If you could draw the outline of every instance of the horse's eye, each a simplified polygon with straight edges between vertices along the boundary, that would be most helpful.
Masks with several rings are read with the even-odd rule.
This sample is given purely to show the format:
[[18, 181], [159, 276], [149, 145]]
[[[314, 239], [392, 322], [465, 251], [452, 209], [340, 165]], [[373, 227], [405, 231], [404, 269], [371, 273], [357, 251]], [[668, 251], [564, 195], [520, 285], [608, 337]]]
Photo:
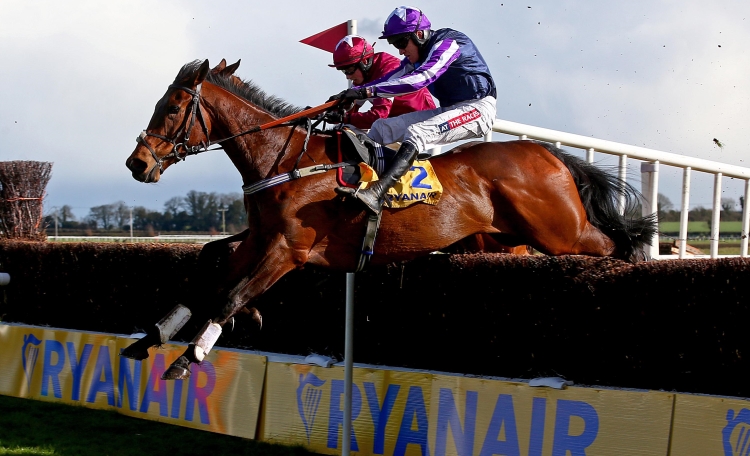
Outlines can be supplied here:
[[175, 114], [179, 112], [180, 111], [180, 107], [177, 105], [173, 105], [168, 108], [169, 115], [170, 114]]

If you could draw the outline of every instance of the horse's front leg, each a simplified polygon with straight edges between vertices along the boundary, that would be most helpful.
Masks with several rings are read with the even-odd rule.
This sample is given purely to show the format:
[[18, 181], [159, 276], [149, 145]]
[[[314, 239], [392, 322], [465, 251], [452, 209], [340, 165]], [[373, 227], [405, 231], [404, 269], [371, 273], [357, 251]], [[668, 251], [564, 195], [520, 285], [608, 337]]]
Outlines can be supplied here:
[[[236, 283], [229, 292], [225, 303], [215, 317], [207, 322], [191, 342], [183, 354], [171, 364], [162, 376], [162, 379], [184, 379], [190, 376], [189, 366], [193, 363], [200, 363], [210, 351], [222, 333], [222, 328], [232, 317], [245, 308], [246, 304], [267, 290], [284, 275], [306, 261], [306, 253], [305, 249], [292, 251], [283, 235], [279, 234], [264, 247], [261, 256], [253, 255], [255, 247], [253, 242], [243, 243], [233, 257], [236, 261], [232, 262], [229, 283]], [[249, 276], [242, 271], [252, 270]]]
[[[230, 256], [237, 248], [239, 244], [247, 239], [249, 235], [249, 229], [241, 233], [205, 244], [199, 255], [197, 268], [190, 281], [194, 286], [193, 295], [197, 297], [196, 302], [204, 302], [208, 300], [214, 300], [220, 276], [226, 276], [227, 263]], [[182, 305], [178, 305], [147, 331], [145, 336], [132, 343], [121, 352], [121, 356], [137, 360], [142, 360], [149, 357], [148, 349], [165, 344], [187, 323], [192, 314], [188, 308]], [[251, 311], [254, 320], [260, 324], [261, 318], [257, 310]]]

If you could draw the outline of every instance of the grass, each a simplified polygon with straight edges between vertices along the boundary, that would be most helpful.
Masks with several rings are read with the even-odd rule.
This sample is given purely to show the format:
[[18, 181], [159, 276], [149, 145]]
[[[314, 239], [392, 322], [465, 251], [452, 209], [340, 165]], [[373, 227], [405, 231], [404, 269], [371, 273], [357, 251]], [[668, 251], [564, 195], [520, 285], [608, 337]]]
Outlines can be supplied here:
[[0, 455], [79, 456], [145, 456], [154, 454], [209, 455], [294, 456], [315, 455], [301, 446], [285, 446], [260, 442], [125, 416], [113, 411], [96, 410], [83, 407], [24, 399], [0, 395]]
[[[742, 221], [721, 221], [719, 229], [721, 234], [735, 233], [739, 234], [742, 229]], [[709, 223], [705, 221], [689, 221], [687, 229], [688, 233], [709, 233], [710, 231]], [[675, 233], [679, 232], [680, 224], [679, 220], [672, 222], [659, 222], [659, 231], [664, 232]]]
[[[741, 247], [740, 241], [719, 241], [718, 255], [740, 255]], [[709, 255], [710, 253], [710, 240], [688, 240], [688, 245], [700, 249], [704, 254]], [[671, 242], [673, 239], [661, 239], [661, 242]]]

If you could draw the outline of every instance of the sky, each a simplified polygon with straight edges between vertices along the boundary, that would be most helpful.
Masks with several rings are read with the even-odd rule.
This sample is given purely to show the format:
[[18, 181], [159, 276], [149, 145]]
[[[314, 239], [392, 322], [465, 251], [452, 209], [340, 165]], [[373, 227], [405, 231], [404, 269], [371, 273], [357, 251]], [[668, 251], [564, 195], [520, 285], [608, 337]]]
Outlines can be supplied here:
[[[222, 151], [206, 153], [169, 168], [158, 184], [135, 182], [125, 164], [140, 131], [146, 127], [156, 103], [185, 62], [208, 59], [212, 67], [225, 57], [229, 63], [242, 59], [236, 74], [296, 106], [316, 106], [347, 86], [343, 74], [330, 68], [331, 54], [298, 42], [302, 39], [350, 19], [357, 19], [359, 34], [376, 44], [375, 50], [399, 54], [378, 37], [388, 13], [401, 4], [377, 0], [364, 3], [321, 0], [315, 2], [201, 1], [90, 1], [0, 0], [0, 161], [29, 160], [54, 162], [45, 200], [46, 213], [67, 204], [79, 218], [87, 215], [90, 207], [118, 202], [162, 211], [165, 201], [191, 191], [241, 193], [241, 176]], [[419, 5], [436, 28], [452, 28], [468, 34], [484, 56], [498, 85], [497, 117], [505, 120], [741, 166], [750, 166], [745, 137], [750, 121], [750, 5], [747, 0], [621, 0], [432, 1]], [[711, 205], [713, 177], [694, 172], [690, 207]], [[679, 208], [681, 171], [663, 167], [660, 190]], [[743, 191], [743, 183], [724, 178], [723, 194], [737, 200]], [[632, 161], [628, 173], [638, 176], [638, 162]], [[495, 133], [495, 141], [516, 139]], [[616, 162], [603, 158], [604, 165]]]

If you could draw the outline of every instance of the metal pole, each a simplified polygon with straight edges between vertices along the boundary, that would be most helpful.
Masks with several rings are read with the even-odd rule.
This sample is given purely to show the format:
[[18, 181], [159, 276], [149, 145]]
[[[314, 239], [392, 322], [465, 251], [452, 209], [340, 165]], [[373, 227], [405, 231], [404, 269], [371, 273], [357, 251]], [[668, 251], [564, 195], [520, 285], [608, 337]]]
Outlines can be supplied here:
[[[345, 327], [345, 348], [344, 411], [342, 435], [342, 456], [350, 456], [350, 451], [352, 424], [352, 401], [353, 379], [353, 330], [354, 290], [354, 273], [346, 273], [346, 304]], [[348, 20], [348, 34], [357, 34], [357, 20]]]
[[58, 210], [59, 209], [55, 208], [54, 216], [55, 222], [55, 239], [57, 239], [58, 235]]
[[222, 235], [226, 234], [225, 216], [225, 212], [229, 209], [227, 208], [221, 208], [217, 210], [222, 213]]
[[133, 208], [131, 207], [129, 208], [130, 220], [130, 235], [131, 243], [133, 240]]

